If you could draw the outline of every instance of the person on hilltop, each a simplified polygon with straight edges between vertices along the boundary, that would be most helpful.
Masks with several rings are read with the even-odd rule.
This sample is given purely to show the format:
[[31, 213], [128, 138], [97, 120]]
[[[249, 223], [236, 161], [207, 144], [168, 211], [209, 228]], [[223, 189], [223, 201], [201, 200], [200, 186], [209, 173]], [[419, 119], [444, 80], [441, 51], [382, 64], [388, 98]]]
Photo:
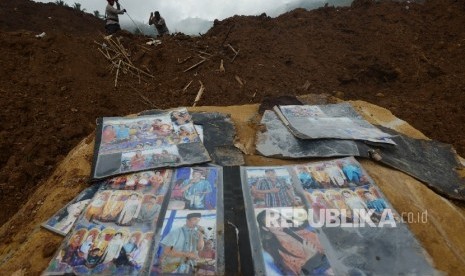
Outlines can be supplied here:
[[[119, 5], [118, 0], [107, 0], [108, 3], [106, 7], [105, 14], [105, 28], [108, 35], [109, 35], [113, 34], [121, 29], [119, 24], [119, 20], [118, 16], [119, 14], [123, 14], [127, 11], [125, 9], [121, 10], [120, 3]], [[116, 1], [116, 8], [113, 7], [114, 5]]]
[[156, 30], [157, 30], [159, 36], [162, 36], [166, 34], [169, 34], [169, 31], [166, 25], [164, 18], [159, 15], [161, 14], [157, 11], [156, 10], [154, 15], [153, 11], [150, 15], [149, 21], [149, 25], [155, 25]]

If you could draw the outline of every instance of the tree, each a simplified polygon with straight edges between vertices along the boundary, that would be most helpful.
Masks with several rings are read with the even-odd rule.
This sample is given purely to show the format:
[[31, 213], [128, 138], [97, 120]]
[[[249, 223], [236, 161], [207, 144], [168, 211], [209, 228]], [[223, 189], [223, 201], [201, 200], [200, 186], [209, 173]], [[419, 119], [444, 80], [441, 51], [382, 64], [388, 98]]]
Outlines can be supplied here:
[[93, 13], [95, 17], [99, 18], [103, 17], [99, 14], [101, 13], [97, 10], [96, 9]]
[[63, 0], [62, 0], [56, 0], [54, 3], [59, 6], [69, 7], [68, 6]]
[[81, 9], [81, 5], [82, 4], [78, 3], [75, 2], [73, 6], [73, 8], [79, 11], [85, 12], [84, 11], [87, 9]]

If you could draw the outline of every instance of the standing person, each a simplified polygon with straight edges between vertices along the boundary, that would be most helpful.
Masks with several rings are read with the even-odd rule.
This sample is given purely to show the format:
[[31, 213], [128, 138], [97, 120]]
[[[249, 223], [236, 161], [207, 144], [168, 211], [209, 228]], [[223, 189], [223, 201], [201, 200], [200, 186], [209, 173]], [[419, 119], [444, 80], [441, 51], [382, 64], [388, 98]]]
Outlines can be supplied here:
[[298, 205], [294, 198], [294, 194], [291, 185], [284, 180], [279, 178], [276, 173], [274, 169], [265, 169], [265, 177], [261, 179], [258, 183], [252, 186], [252, 193], [255, 195], [264, 195], [266, 207], [291, 207], [294, 205]]
[[133, 193], [126, 202], [124, 207], [121, 212], [117, 220], [117, 224], [120, 225], [129, 226], [127, 225], [132, 225], [133, 221], [138, 217], [141, 207], [141, 202], [140, 202], [138, 194]]
[[[110, 35], [120, 30], [121, 30], [119, 23], [119, 19], [118, 16], [119, 14], [123, 14], [127, 11], [125, 9], [121, 10], [120, 3], [119, 5], [118, 0], [107, 0], [108, 3], [106, 7], [105, 14], [105, 19], [106, 23], [105, 28], [108, 35]], [[115, 2], [116, 2], [116, 8], [113, 7]]]
[[106, 263], [111, 262], [119, 256], [121, 249], [123, 246], [123, 241], [122, 234], [121, 232], [117, 232], [112, 238], [109, 243], [108, 246], [105, 251], [104, 255], [104, 259], [103, 263]]
[[184, 193], [184, 198], [189, 201], [189, 209], [205, 209], [205, 198], [208, 193], [213, 192], [209, 182], [202, 177], [206, 177], [205, 176], [202, 171], [194, 170], [192, 173], [192, 179], [188, 179], [184, 181], [182, 185], [182, 189]]
[[149, 25], [155, 25], [155, 27], [157, 31], [159, 36], [162, 36], [166, 34], [169, 34], [169, 31], [166, 25], [164, 18], [159, 15], [161, 14], [157, 11], [155, 11], [155, 16], [153, 12], [152, 12], [149, 19]]
[[163, 273], [181, 273], [185, 274], [192, 273], [196, 266], [199, 257], [198, 253], [204, 248], [204, 229], [198, 225], [201, 218], [201, 213], [189, 213], [186, 218], [186, 224], [169, 232], [169, 234], [162, 239], [161, 244], [164, 250], [161, 258], [161, 262]]

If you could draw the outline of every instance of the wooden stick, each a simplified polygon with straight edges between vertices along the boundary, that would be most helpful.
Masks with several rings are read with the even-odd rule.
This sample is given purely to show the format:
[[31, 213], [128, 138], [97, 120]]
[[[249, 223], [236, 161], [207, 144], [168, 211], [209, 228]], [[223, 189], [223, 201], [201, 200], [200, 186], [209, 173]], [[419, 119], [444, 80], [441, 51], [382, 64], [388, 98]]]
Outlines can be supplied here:
[[227, 39], [231, 31], [231, 30], [234, 26], [234, 24], [230, 26], [228, 30], [226, 35], [221, 44], [221, 46], [223, 46]]
[[235, 76], [236, 81], [240, 84], [241, 87], [245, 85], [244, 84], [240, 77], [236, 75]]
[[139, 94], [139, 96], [149, 104], [155, 108], [160, 109], [159, 107], [158, 107], [146, 97], [140, 92], [133, 87], [131, 87], [135, 92]]
[[117, 87], [117, 83], [119, 71], [122, 60], [120, 60], [118, 64], [116, 75], [115, 80], [115, 87]]
[[201, 85], [199, 89], [198, 93], [194, 101], [193, 106], [194, 107], [195, 107], [197, 103], [200, 99], [205, 89], [205, 88], [202, 82], [200, 81], [199, 80], [200, 85]]
[[111, 58], [104, 53], [99, 47], [98, 49], [106, 59], [111, 60]]
[[208, 59], [204, 59], [199, 62], [184, 70], [183, 72], [186, 72], [191, 70], [197, 67], [206, 61]]
[[239, 53], [240, 50], [239, 49], [231, 61], [231, 62], [235, 62], [234, 61]]
[[235, 50], [231, 45], [232, 44], [227, 44], [227, 46], [236, 54], [239, 52]]
[[134, 66], [123, 61], [123, 63], [132, 68], [149, 77], [154, 78], [154, 76], [149, 74], [142, 70], [138, 68], [137, 68]]
[[187, 61], [193, 57], [191, 56], [190, 56], [186, 58], [181, 61], [180, 61], [178, 57], [178, 64], [182, 64], [186, 62]]
[[125, 52], [121, 47], [120, 49], [119, 45], [110, 38], [109, 41], [113, 43], [119, 51], [125, 58], [128, 62], [128, 63], [132, 65], [132, 61], [129, 58], [125, 53]]
[[221, 59], [221, 61], [219, 71], [221, 72], [225, 72], [225, 69], [223, 63], [223, 59]]
[[239, 53], [240, 50], [237, 50], [237, 51], [230, 45], [232, 44], [227, 44], [227, 45], [235, 54], [231, 61], [232, 62], [234, 62], [235, 59]]
[[198, 53], [210, 56], [214, 56], [213, 55], [203, 51], [198, 51]]
[[192, 79], [182, 90], [185, 92], [189, 87], [193, 81]]

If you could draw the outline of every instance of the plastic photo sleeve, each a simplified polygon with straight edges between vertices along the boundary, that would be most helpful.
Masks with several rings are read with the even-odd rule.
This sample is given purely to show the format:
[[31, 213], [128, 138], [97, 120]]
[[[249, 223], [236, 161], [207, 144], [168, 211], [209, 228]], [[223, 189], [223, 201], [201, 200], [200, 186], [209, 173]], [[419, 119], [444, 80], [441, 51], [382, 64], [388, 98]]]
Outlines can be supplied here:
[[275, 107], [275, 112], [294, 135], [301, 139], [317, 139], [328, 138], [343, 139], [364, 140], [379, 143], [396, 144], [390, 139], [391, 135], [380, 130], [369, 123], [356, 113], [350, 104], [346, 103], [338, 104], [315, 106], [304, 105], [300, 106], [296, 105]]
[[247, 186], [247, 196], [251, 198], [254, 208], [281, 207], [302, 206], [301, 198], [297, 195], [293, 184], [291, 175], [286, 167], [246, 167], [244, 170], [244, 175]]
[[106, 227], [102, 225], [89, 225], [87, 226], [78, 224], [73, 231], [62, 244], [49, 266], [43, 275], [61, 275], [67, 273], [72, 273], [78, 275], [139, 275], [146, 264], [150, 250], [150, 245], [155, 234], [151, 231], [135, 230], [128, 229], [124, 227]]
[[89, 203], [100, 186], [98, 185], [93, 185], [82, 192], [75, 198], [43, 224], [41, 225], [45, 228], [61, 235], [66, 236], [71, 229], [81, 213]]
[[149, 171], [119, 176], [103, 181], [100, 188], [83, 212], [76, 223], [75, 227], [65, 240], [44, 274], [48, 275], [69, 273], [91, 275], [139, 275], [145, 273], [151, 262], [154, 251], [153, 245], [157, 230], [157, 224], [169, 201], [166, 195], [171, 187], [173, 171], [168, 169]]
[[217, 195], [220, 172], [218, 168], [212, 167], [186, 167], [182, 168], [178, 168], [175, 172], [173, 188], [172, 187], [170, 201], [168, 209], [175, 210], [209, 210], [216, 209]]
[[217, 267], [217, 223], [216, 210], [202, 211], [174, 210], [170, 210], [166, 213], [160, 241], [160, 245], [157, 252], [156, 263], [153, 268], [153, 272], [167, 274], [191, 274], [216, 275]]
[[209, 162], [210, 158], [192, 122], [191, 117], [185, 108], [181, 108], [155, 115], [151, 115], [128, 118], [119, 117], [101, 118], [97, 121], [97, 130], [94, 159], [92, 170], [92, 178], [97, 179], [120, 174], [164, 167], [172, 167]]
[[164, 218], [162, 230], [157, 239], [157, 250], [153, 257], [151, 275], [168, 274], [183, 274], [224, 275], [224, 238], [223, 181], [222, 168], [215, 166], [207, 167], [188, 167], [176, 169], [173, 178], [172, 190], [167, 212]]

